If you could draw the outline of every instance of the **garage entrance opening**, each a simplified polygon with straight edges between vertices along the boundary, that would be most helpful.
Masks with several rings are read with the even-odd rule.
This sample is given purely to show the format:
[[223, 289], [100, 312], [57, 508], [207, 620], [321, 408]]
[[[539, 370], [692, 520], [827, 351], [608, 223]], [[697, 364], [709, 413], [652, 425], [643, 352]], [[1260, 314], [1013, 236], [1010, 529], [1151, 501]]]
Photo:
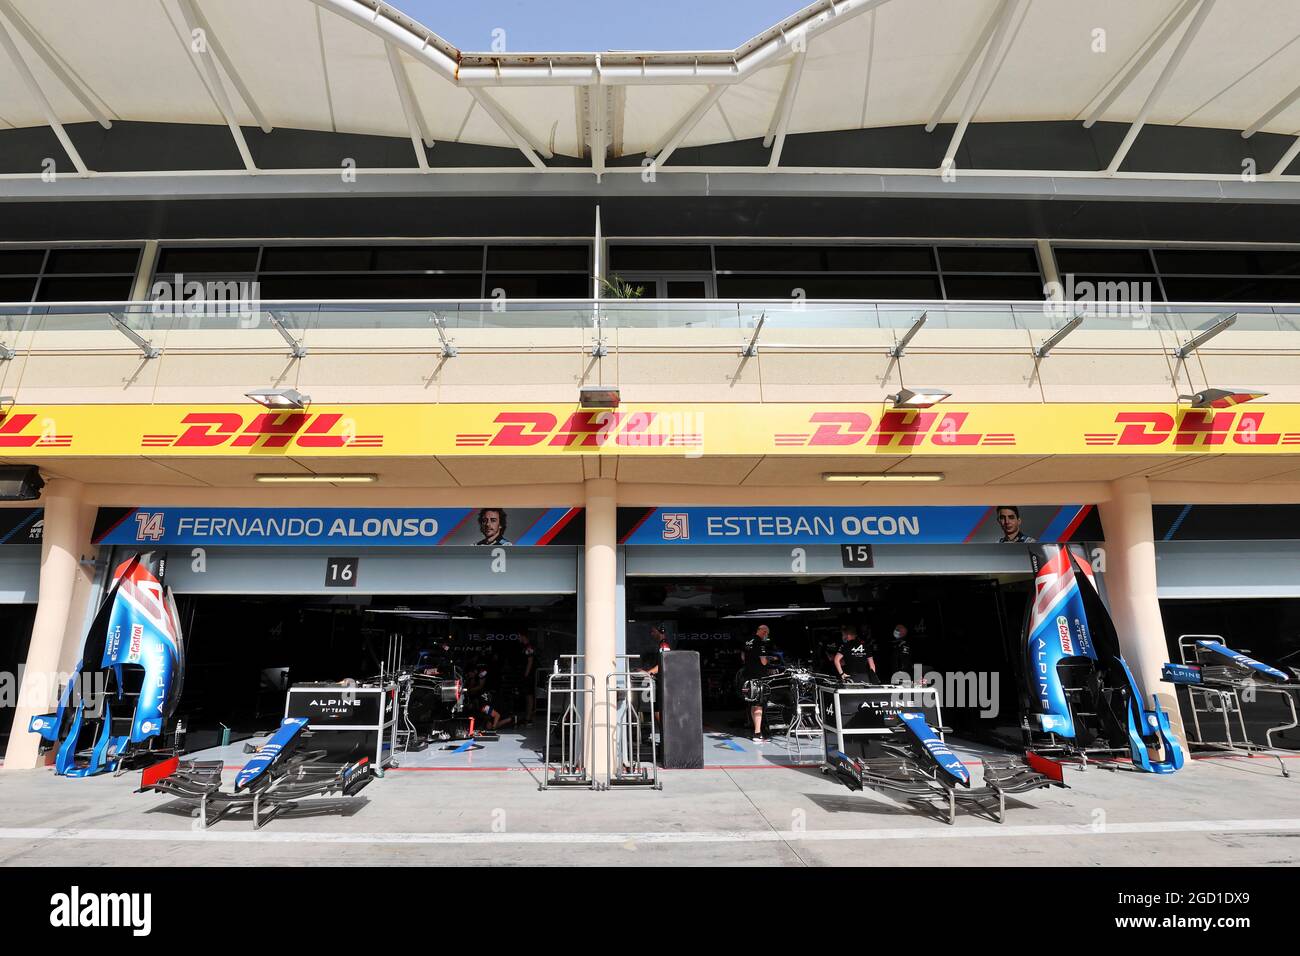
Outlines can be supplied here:
[[7, 744], [15, 712], [19, 687], [19, 669], [26, 659], [36, 609], [35, 605], [0, 605], [0, 674], [4, 684], [1, 689], [4, 699], [0, 699], [0, 755]]
[[[816, 673], [831, 675], [843, 625], [854, 625], [874, 643], [876, 669], [882, 680], [892, 681], [896, 673], [937, 682], [944, 723], [963, 739], [1016, 748], [1021, 744], [1018, 648], [1025, 609], [1031, 590], [1030, 575], [987, 575], [925, 576], [710, 577], [690, 579], [630, 578], [628, 584], [628, 649], [648, 663], [657, 655], [648, 631], [653, 624], [665, 626], [673, 649], [700, 651], [706, 734], [749, 736], [740, 679], [743, 644], [765, 623], [786, 666], [799, 664]], [[706, 762], [710, 757], [711, 742], [706, 742]]]
[[[401, 645], [403, 663], [462, 677], [466, 692], [463, 715], [477, 717], [478, 727], [492, 722], [483, 705], [510, 720], [511, 731], [521, 740], [545, 699], [545, 678], [558, 656], [576, 653], [576, 597], [571, 594], [429, 596], [425, 595], [271, 596], [237, 595], [178, 595], [178, 607], [188, 646], [185, 683], [178, 711], [187, 726], [186, 749], [193, 752], [272, 731], [284, 715], [286, 691], [291, 684], [363, 681], [377, 677], [393, 646]], [[524, 638], [534, 653], [526, 655]]]

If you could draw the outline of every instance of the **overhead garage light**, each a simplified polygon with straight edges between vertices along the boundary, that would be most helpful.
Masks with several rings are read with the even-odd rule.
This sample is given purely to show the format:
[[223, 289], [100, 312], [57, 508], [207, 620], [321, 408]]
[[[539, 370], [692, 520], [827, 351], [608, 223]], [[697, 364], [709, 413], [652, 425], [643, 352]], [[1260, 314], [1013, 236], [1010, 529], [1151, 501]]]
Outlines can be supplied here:
[[268, 408], [275, 409], [304, 409], [310, 404], [310, 397], [301, 393], [295, 389], [286, 389], [268, 389], [256, 390], [245, 393], [248, 398]]
[[580, 407], [587, 408], [613, 409], [620, 406], [620, 390], [616, 387], [602, 387], [581, 387], [580, 392]]
[[1189, 399], [1193, 408], [1226, 408], [1265, 397], [1268, 393], [1258, 388], [1240, 387], [1233, 388], [1208, 388], [1190, 396], [1179, 396], [1183, 399]]
[[944, 473], [869, 473], [865, 474], [847, 473], [822, 473], [822, 480], [829, 482], [847, 482], [851, 483], [874, 482], [935, 482], [944, 480]]
[[348, 484], [374, 483], [377, 479], [377, 475], [373, 474], [257, 474], [254, 479], [260, 483], [280, 484], [323, 483]]
[[888, 400], [897, 408], [921, 409], [931, 407], [951, 397], [951, 393], [945, 390], [933, 388], [923, 388], [911, 389], [903, 388], [898, 393], [888, 396]]

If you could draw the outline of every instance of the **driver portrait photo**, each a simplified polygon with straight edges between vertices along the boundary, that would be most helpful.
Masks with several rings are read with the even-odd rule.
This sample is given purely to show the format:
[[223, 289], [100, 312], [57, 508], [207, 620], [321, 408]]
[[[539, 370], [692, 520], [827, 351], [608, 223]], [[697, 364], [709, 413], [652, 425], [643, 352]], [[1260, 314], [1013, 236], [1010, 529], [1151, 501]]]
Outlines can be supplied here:
[[479, 546], [512, 546], [513, 542], [507, 539], [505, 535], [507, 527], [507, 515], [505, 510], [497, 508], [482, 508], [478, 514], [478, 524], [482, 538], [475, 544]]
[[998, 543], [1035, 543], [1037, 539], [1023, 533], [1021, 529], [1021, 516], [1018, 506], [996, 506], [996, 519], [1002, 531], [1002, 536]]

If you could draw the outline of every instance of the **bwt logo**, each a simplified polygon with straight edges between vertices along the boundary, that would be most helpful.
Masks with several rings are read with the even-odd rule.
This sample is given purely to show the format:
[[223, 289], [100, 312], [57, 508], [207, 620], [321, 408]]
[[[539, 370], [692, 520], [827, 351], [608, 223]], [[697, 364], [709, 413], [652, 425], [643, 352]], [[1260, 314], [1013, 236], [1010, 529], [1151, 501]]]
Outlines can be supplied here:
[[703, 446], [703, 414], [666, 415], [655, 412], [635, 412], [601, 411], [572, 413], [561, 423], [558, 416], [545, 412], [501, 412], [493, 420], [498, 429], [485, 433], [457, 433], [454, 443], [459, 447], [502, 447], [511, 448], [540, 446], [593, 448], [607, 446], [630, 447], [699, 448]]
[[384, 435], [358, 435], [352, 427], [338, 428], [344, 417], [336, 413], [295, 412], [258, 413], [249, 418], [242, 414], [218, 412], [190, 413], [181, 419], [181, 424], [190, 426], [178, 434], [144, 434], [141, 443], [143, 447], [210, 448], [225, 446], [232, 448], [283, 448], [291, 446], [307, 449], [382, 447]]
[[152, 895], [148, 893], [83, 893], [74, 884], [68, 893], [56, 893], [51, 898], [50, 925], [57, 928], [91, 928], [130, 927], [135, 937], [149, 936], [151, 932]]
[[1115, 415], [1114, 422], [1124, 427], [1118, 432], [1085, 433], [1085, 444], [1111, 446], [1155, 446], [1169, 444], [1176, 446], [1216, 446], [1231, 442], [1238, 445], [1300, 445], [1300, 432], [1265, 432], [1264, 427], [1265, 412], [1255, 411], [1246, 412], [1201, 410], [1189, 409], [1177, 417], [1167, 412], [1120, 412]]
[[909, 447], [928, 445], [943, 447], [988, 446], [1008, 446], [1017, 444], [1014, 433], [984, 433], [965, 430], [968, 417], [966, 412], [946, 412], [887, 411], [877, 423], [871, 415], [863, 412], [826, 411], [813, 413], [807, 421], [816, 428], [808, 432], [776, 433], [774, 439], [777, 447], [842, 447], [855, 445]]

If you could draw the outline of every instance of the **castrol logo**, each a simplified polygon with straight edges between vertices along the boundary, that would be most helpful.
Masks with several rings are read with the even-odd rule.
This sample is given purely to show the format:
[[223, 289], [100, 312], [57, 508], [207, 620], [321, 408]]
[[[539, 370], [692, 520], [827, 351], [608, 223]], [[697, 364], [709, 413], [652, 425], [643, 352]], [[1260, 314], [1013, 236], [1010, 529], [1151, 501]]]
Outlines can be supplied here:
[[1068, 621], [1065, 616], [1058, 616], [1057, 620], [1058, 632], [1062, 650], [1065, 655], [1073, 655], [1075, 652]]

